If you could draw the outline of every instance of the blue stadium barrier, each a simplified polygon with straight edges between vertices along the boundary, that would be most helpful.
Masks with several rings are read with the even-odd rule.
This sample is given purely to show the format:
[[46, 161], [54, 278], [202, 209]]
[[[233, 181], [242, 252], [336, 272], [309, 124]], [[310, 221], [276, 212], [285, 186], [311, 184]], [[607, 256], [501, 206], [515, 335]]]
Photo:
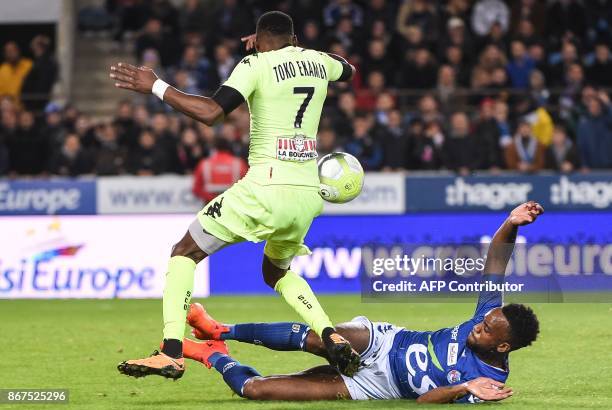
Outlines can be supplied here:
[[538, 201], [548, 210], [610, 210], [612, 205], [612, 173], [589, 173], [591, 174], [549, 175], [512, 175], [459, 177], [451, 176], [407, 176], [406, 181], [406, 211], [475, 211], [508, 210], [528, 200]]
[[96, 179], [77, 179], [25, 180], [0, 180], [0, 215], [51, 215], [97, 214], [96, 201]]
[[[562, 175], [555, 174], [521, 175], [506, 174], [500, 175], [481, 175], [462, 177], [447, 175], [372, 173], [366, 175], [366, 183], [362, 195], [350, 203], [339, 205], [326, 204], [324, 214], [347, 215], [400, 215], [406, 212], [449, 211], [491, 211], [508, 210], [529, 199], [537, 200], [548, 210], [575, 211], [601, 210], [606, 211], [612, 210], [612, 172]], [[201, 207], [200, 201], [191, 194], [191, 176], [134, 177], [122, 176], [92, 179], [10, 180], [0, 180], [0, 215], [129, 214], [194, 213]]]

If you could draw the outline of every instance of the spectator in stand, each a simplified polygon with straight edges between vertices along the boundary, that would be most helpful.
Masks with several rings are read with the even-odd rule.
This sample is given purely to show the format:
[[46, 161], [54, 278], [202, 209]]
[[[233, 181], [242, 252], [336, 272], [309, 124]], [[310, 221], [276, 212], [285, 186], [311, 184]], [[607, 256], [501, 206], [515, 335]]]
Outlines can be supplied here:
[[432, 43], [436, 41], [438, 32], [436, 11], [434, 4], [426, 0], [404, 0], [398, 11], [397, 20], [397, 31], [405, 37], [409, 37], [408, 30], [416, 25], [425, 36], [426, 43]]
[[487, 88], [496, 89], [502, 91], [510, 86], [507, 72], [504, 68], [498, 67], [492, 70]]
[[99, 129], [99, 146], [96, 150], [95, 163], [95, 168], [94, 170], [97, 175], [118, 175], [126, 173], [127, 160], [128, 150], [119, 144], [118, 133], [116, 127], [112, 124], [103, 124]]
[[479, 151], [475, 140], [470, 134], [470, 122], [465, 112], [456, 112], [451, 115], [450, 122], [450, 128], [443, 145], [443, 166], [448, 169], [465, 176], [478, 167], [484, 160], [478, 157]]
[[394, 109], [389, 112], [386, 125], [381, 126], [379, 132], [380, 138], [382, 142], [384, 162], [383, 171], [400, 171], [407, 168], [407, 159], [409, 158], [411, 149], [409, 136], [402, 126], [402, 118], [399, 110]]
[[430, 94], [426, 94], [422, 97], [421, 97], [418, 103], [418, 116], [426, 125], [433, 122], [440, 123], [444, 118], [440, 112], [438, 103], [434, 96]]
[[451, 46], [455, 46], [461, 49], [466, 61], [471, 62], [474, 56], [473, 43], [465, 27], [464, 21], [458, 17], [453, 17], [448, 20], [447, 25], [447, 34], [439, 43], [442, 50], [444, 50]]
[[328, 40], [327, 38], [328, 43], [338, 43], [351, 54], [357, 53], [361, 54], [365, 51], [363, 48], [363, 39], [360, 32], [356, 30], [354, 24], [350, 18], [341, 18], [338, 23], [332, 31], [329, 31]]
[[54, 175], [75, 177], [93, 172], [93, 161], [89, 154], [81, 146], [78, 136], [72, 133], [67, 135], [61, 148], [51, 158], [49, 165], [49, 172]]
[[410, 132], [412, 152], [411, 159], [413, 165], [408, 167], [412, 169], [431, 170], [439, 169], [442, 164], [442, 158], [441, 151], [444, 139], [440, 125], [434, 121], [424, 124], [420, 119], [416, 119], [411, 122], [410, 128]]
[[34, 114], [29, 111], [22, 111], [18, 117], [18, 126], [15, 132], [7, 142], [11, 160], [11, 171], [17, 174], [24, 175], [38, 175], [45, 171], [48, 149], [45, 138], [41, 133], [35, 122]]
[[570, 173], [580, 168], [580, 160], [578, 152], [572, 141], [567, 136], [565, 128], [560, 125], [556, 125], [553, 132], [552, 143], [546, 150], [545, 167], [547, 169], [565, 173]]
[[305, 23], [302, 34], [298, 39], [299, 45], [304, 48], [318, 50], [324, 50], [326, 45], [325, 45], [320, 31], [319, 26], [315, 21], [310, 20]]
[[402, 88], [421, 89], [427, 89], [434, 88], [437, 80], [437, 66], [430, 52], [425, 48], [419, 48], [412, 53], [408, 52], [402, 65], [398, 83]]
[[252, 11], [250, 7], [242, 1], [234, 0], [223, 0], [221, 6], [216, 12], [212, 20], [213, 24], [210, 31], [211, 34], [216, 37], [218, 43], [221, 39], [234, 49], [237, 49], [240, 42], [239, 39], [254, 32], [254, 20]]
[[365, 23], [366, 29], [371, 29], [378, 22], [382, 23], [386, 28], [385, 32], [389, 33], [393, 31], [392, 28], [395, 24], [396, 20], [396, 6], [393, 1], [381, 0], [370, 0], [369, 5], [369, 9], [365, 16]]
[[451, 67], [454, 71], [455, 76], [457, 83], [460, 87], [466, 87], [469, 85], [470, 77], [470, 71], [467, 64], [464, 60], [463, 53], [460, 47], [454, 46], [450, 46], [445, 50], [444, 59], [445, 63]]
[[6, 165], [6, 170], [15, 173], [12, 169], [14, 161], [11, 154], [11, 143], [17, 140], [18, 126], [18, 120], [16, 111], [13, 109], [6, 109], [1, 112], [0, 142], [0, 146], [3, 146], [7, 151], [8, 157]]
[[150, 12], [152, 17], [157, 19], [161, 22], [165, 32], [165, 35], [172, 38], [177, 39], [180, 33], [179, 19], [179, 15], [178, 11], [171, 2], [170, 0], [150, 0]]
[[580, 95], [581, 95], [584, 85], [584, 73], [582, 67], [577, 63], [573, 63], [568, 66], [565, 78], [565, 86], [559, 97], [558, 103], [560, 107], [560, 114], [561, 118], [568, 118], [571, 114], [571, 112], [576, 110], [576, 105]]
[[370, 40], [378, 40], [384, 43], [387, 55], [390, 61], [396, 63], [401, 60], [401, 51], [404, 49], [405, 45], [398, 34], [388, 27], [393, 27], [388, 25], [382, 20], [374, 20], [369, 33]]
[[542, 43], [536, 42], [538, 43], [531, 44], [528, 49], [529, 55], [534, 62], [535, 68], [539, 70], [544, 74], [548, 74], [548, 65], [546, 51]]
[[34, 58], [32, 68], [24, 80], [22, 91], [24, 104], [28, 109], [36, 111], [42, 111], [49, 101], [50, 94], [58, 74], [58, 66], [52, 54], [50, 39], [46, 36], [38, 35], [31, 41], [31, 48]]
[[530, 74], [529, 80], [529, 84], [531, 97], [536, 107], [546, 107], [549, 103], [550, 95], [550, 91], [546, 87], [545, 78], [541, 71], [534, 69]]
[[532, 135], [530, 123], [524, 119], [520, 119], [517, 130], [512, 142], [505, 147], [505, 161], [508, 169], [528, 173], [536, 172], [544, 168], [545, 154], [545, 146], [539, 143], [539, 141]]
[[332, 114], [332, 125], [338, 136], [340, 141], [343, 142], [353, 134], [352, 124], [357, 114], [355, 95], [351, 92], [345, 92], [340, 94], [338, 100], [337, 109]]
[[529, 85], [529, 77], [532, 71], [535, 67], [535, 62], [529, 57], [525, 45], [522, 41], [516, 40], [511, 42], [511, 51], [512, 59], [506, 66], [511, 85], [516, 89], [526, 89]]
[[501, 0], [478, 0], [474, 5], [471, 18], [472, 29], [477, 36], [486, 36], [490, 31], [493, 24], [498, 23], [501, 27], [504, 33], [508, 30], [510, 22], [510, 12], [506, 4]]
[[142, 33], [139, 36], [136, 42], [135, 49], [136, 58], [144, 64], [144, 54], [145, 50], [152, 49], [156, 51], [163, 67], [169, 67], [177, 62], [177, 53], [180, 52], [180, 47], [177, 47], [176, 39], [164, 32], [162, 22], [156, 18], [150, 18], [147, 22]]
[[[155, 143], [158, 148], [164, 152], [164, 172], [175, 173], [181, 173], [181, 168], [179, 162], [177, 146], [178, 142], [178, 136], [171, 131], [169, 127], [169, 119], [167, 115], [160, 113], [153, 115], [151, 123], [151, 127], [155, 137]], [[142, 140], [142, 134], [140, 139]]]
[[219, 133], [221, 137], [225, 138], [231, 145], [233, 154], [239, 157], [244, 158], [248, 158], [248, 145], [243, 142], [242, 137], [238, 128], [235, 123], [231, 123], [226, 123], [222, 125]]
[[441, 25], [445, 27], [450, 19], [455, 17], [465, 22], [469, 20], [470, 13], [470, 9], [471, 5], [469, 0], [448, 0], [444, 6], [442, 6], [440, 14], [441, 21]]
[[193, 46], [187, 46], [184, 51], [182, 59], [178, 66], [178, 69], [186, 71], [191, 78], [195, 81], [195, 86], [203, 93], [212, 92], [219, 82], [214, 72], [213, 67], [209, 60], [201, 56], [197, 47]]
[[[165, 70], [160, 64], [160, 57], [158, 52], [155, 48], [145, 49], [142, 55], [142, 65], [151, 68], [156, 74], [162, 78], [168, 77]], [[144, 96], [144, 98], [147, 110], [154, 112], [167, 112], [171, 110], [171, 107], [151, 94]]]
[[353, 123], [354, 134], [352, 139], [345, 146], [347, 152], [356, 157], [361, 163], [366, 171], [375, 171], [380, 170], [383, 164], [383, 150], [381, 145], [372, 133], [372, 119], [365, 116], [361, 115], [356, 117]]
[[237, 61], [232, 55], [229, 48], [224, 45], [218, 45], [215, 49], [215, 68], [216, 80], [214, 84], [214, 89], [219, 84], [223, 83], [229, 76], [229, 75], [235, 66]]
[[210, 157], [203, 159], [197, 166], [194, 172], [194, 178], [192, 190], [193, 194], [206, 203], [209, 202], [218, 195], [226, 190], [233, 184], [246, 175], [248, 168], [247, 163], [242, 158], [238, 157], [233, 154], [231, 145], [227, 139], [218, 136], [215, 141], [215, 149]]
[[480, 153], [476, 156], [480, 159], [480, 163], [475, 164], [474, 168], [479, 169], [486, 169], [496, 171], [503, 167], [503, 163], [502, 152], [500, 146], [500, 141], [501, 131], [499, 126], [495, 117], [495, 107], [496, 103], [490, 98], [486, 98], [480, 103], [479, 118], [475, 125], [474, 134], [473, 138], [476, 144], [477, 149]]
[[378, 96], [374, 113], [374, 119], [377, 125], [386, 125], [389, 120], [389, 114], [396, 107], [394, 96], [389, 92], [383, 92]]
[[211, 26], [212, 20], [212, 13], [207, 12], [203, 4], [200, 0], [186, 0], [184, 6], [180, 11], [179, 20], [181, 28], [187, 33], [193, 33], [204, 32]]
[[[148, 0], [126, 0], [117, 2], [115, 9], [108, 10], [117, 16], [118, 23], [114, 37], [115, 41], [123, 41], [125, 33], [135, 33], [142, 29], [145, 25], [150, 14], [150, 5]], [[111, 4], [114, 2], [107, 2], [107, 7]]]
[[518, 32], [515, 38], [521, 41], [528, 47], [534, 44], [542, 42], [542, 37], [537, 34], [536, 29], [533, 24], [529, 19], [524, 19], [519, 22], [518, 28]]
[[404, 38], [403, 45], [399, 46], [400, 56], [404, 50], [405, 51], [411, 52], [419, 48], [426, 48], [427, 46], [422, 29], [418, 26], [408, 26], [406, 30], [406, 34]]
[[[362, 74], [367, 77], [372, 71], [378, 71], [382, 73], [386, 79], [393, 79], [396, 71], [396, 67], [392, 59], [387, 53], [385, 44], [383, 40], [372, 40], [369, 44], [367, 53], [364, 58], [362, 70]], [[393, 83], [387, 84], [392, 85]]]
[[323, 10], [323, 14], [324, 22], [327, 27], [333, 27], [337, 25], [341, 19], [345, 18], [349, 20], [354, 26], [361, 27], [364, 21], [364, 14], [361, 6], [351, 0], [332, 0]]
[[586, 15], [584, 6], [576, 0], [560, 0], [550, 3], [550, 7], [547, 12], [548, 21], [547, 28], [548, 40], [555, 46], [555, 42], [566, 37], [569, 34], [579, 38], [583, 38], [586, 30]]
[[194, 128], [188, 127], [180, 133], [180, 141], [178, 147], [178, 155], [180, 168], [182, 174], [190, 174], [195, 168], [200, 160], [204, 155], [204, 150], [198, 136], [197, 132]]
[[6, 175], [9, 169], [9, 153], [7, 148], [2, 139], [2, 136], [0, 136], [0, 176], [2, 176]]
[[326, 127], [319, 130], [317, 141], [317, 151], [320, 158], [330, 153], [338, 151], [343, 151], [343, 149], [338, 143], [334, 129], [330, 127]]
[[566, 84], [566, 74], [570, 66], [573, 64], [579, 63], [578, 53], [576, 45], [570, 41], [565, 41], [562, 46], [559, 60], [555, 63], [551, 64], [548, 74], [549, 76], [549, 84], [556, 86], [562, 86]]
[[492, 83], [491, 78], [494, 70], [498, 68], [505, 69], [507, 65], [507, 58], [501, 49], [494, 45], [489, 45], [480, 54], [478, 63], [474, 68], [472, 72], [472, 88], [485, 88]]
[[17, 44], [13, 41], [9, 41], [4, 46], [4, 61], [0, 66], [0, 96], [10, 96], [16, 101], [20, 100], [23, 82], [32, 68], [32, 60], [21, 56], [21, 52]]
[[538, 0], [519, 0], [510, 2], [511, 8], [511, 30], [513, 34], [520, 36], [523, 32], [522, 27], [523, 21], [528, 21], [533, 29], [535, 36], [542, 37], [545, 31], [546, 25], [546, 9], [545, 2]]
[[135, 115], [135, 110], [131, 100], [123, 100], [119, 102], [113, 124], [117, 132], [119, 144], [125, 147], [129, 150], [133, 149], [137, 146], [141, 127], [138, 125], [134, 119]]
[[66, 131], [62, 123], [62, 110], [58, 103], [50, 102], [45, 109], [44, 113], [45, 115], [45, 125], [43, 126], [42, 133], [45, 137], [51, 153], [60, 150], [64, 142]]
[[610, 49], [608, 44], [604, 43], [595, 44], [594, 61], [587, 70], [587, 78], [590, 83], [596, 86], [603, 87], [612, 87], [612, 59], [610, 55]]
[[586, 100], [588, 112], [581, 117], [577, 130], [577, 140], [581, 158], [582, 166], [586, 169], [595, 169], [612, 168], [612, 108], [610, 104], [609, 96], [605, 92], [601, 91], [594, 96], [590, 97]]
[[481, 50], [485, 47], [489, 45], [493, 45], [504, 51], [507, 49], [507, 44], [506, 33], [500, 23], [496, 21], [492, 24], [488, 34], [484, 37], [480, 37], [477, 42], [477, 50]]
[[186, 93], [191, 94], [201, 94], [201, 90], [198, 88], [196, 80], [190, 75], [188, 71], [184, 70], [179, 70], [174, 73], [173, 79], [173, 83], [174, 87]]
[[375, 108], [377, 96], [385, 90], [385, 77], [380, 71], [372, 71], [367, 78], [367, 87], [356, 91], [356, 105], [358, 110], [365, 111], [371, 111]]
[[454, 69], [448, 65], [442, 65], [438, 71], [438, 79], [435, 94], [441, 106], [442, 111], [446, 114], [457, 110], [461, 106], [465, 104], [465, 102], [461, 96], [457, 92], [457, 87]]
[[127, 167], [127, 171], [135, 175], [146, 176], [161, 174], [167, 172], [166, 157], [165, 152], [156, 145], [155, 135], [153, 131], [149, 129], [145, 129], [141, 131], [139, 138], [139, 144], [128, 156]]

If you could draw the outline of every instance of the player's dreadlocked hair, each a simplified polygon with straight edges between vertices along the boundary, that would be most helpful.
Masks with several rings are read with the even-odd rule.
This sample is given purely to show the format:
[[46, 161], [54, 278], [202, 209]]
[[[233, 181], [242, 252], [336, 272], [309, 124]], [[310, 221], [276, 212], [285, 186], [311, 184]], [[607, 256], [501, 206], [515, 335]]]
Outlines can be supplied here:
[[502, 312], [508, 321], [510, 326], [510, 340], [511, 350], [516, 350], [531, 345], [532, 342], [535, 341], [539, 332], [539, 322], [535, 314], [530, 307], [520, 304], [509, 304], [502, 307]]
[[257, 22], [256, 30], [258, 33], [267, 32], [273, 35], [283, 35], [294, 36], [294, 30], [292, 18], [288, 15], [280, 11], [270, 11], [261, 15]]

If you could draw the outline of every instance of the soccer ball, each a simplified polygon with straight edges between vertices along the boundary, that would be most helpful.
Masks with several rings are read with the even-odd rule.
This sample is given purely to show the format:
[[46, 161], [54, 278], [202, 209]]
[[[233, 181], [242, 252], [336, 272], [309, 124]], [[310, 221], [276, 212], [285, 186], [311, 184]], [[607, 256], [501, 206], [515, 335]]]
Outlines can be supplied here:
[[363, 187], [364, 173], [362, 166], [356, 158], [349, 154], [341, 152], [336, 152], [325, 155], [318, 161], [318, 168], [320, 183], [320, 188], [319, 193], [324, 200], [334, 203], [345, 203], [351, 201], [359, 195]]

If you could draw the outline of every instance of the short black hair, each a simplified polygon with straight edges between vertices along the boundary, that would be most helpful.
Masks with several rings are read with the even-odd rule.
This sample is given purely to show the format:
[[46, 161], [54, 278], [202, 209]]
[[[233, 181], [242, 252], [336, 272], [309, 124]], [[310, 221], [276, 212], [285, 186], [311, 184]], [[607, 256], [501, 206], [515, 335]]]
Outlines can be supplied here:
[[502, 312], [508, 321], [510, 326], [510, 340], [511, 350], [516, 350], [531, 345], [533, 341], [535, 341], [539, 332], [539, 322], [533, 310], [526, 305], [513, 303], [502, 307]]
[[214, 139], [214, 147], [217, 151], [222, 152], [226, 152], [233, 153], [232, 143], [225, 138], [219, 136]]
[[275, 36], [281, 36], [285, 35], [290, 36], [294, 35], [293, 19], [287, 14], [280, 11], [270, 11], [261, 15], [258, 20], [256, 29], [257, 33], [267, 32]]

